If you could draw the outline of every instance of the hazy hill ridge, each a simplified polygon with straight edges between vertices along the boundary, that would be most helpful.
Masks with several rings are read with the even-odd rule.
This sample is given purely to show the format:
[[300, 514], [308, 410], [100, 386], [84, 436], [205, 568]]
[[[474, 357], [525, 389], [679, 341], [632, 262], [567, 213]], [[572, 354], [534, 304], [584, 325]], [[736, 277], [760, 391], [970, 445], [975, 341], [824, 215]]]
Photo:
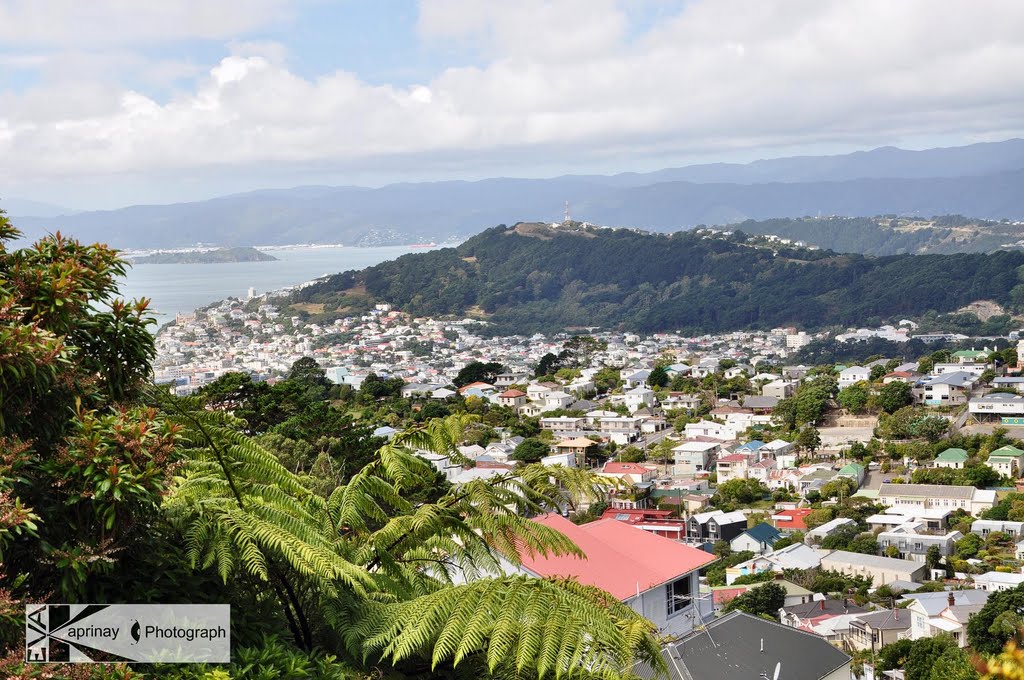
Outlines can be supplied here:
[[466, 237], [513, 215], [534, 219], [560, 219], [564, 201], [570, 200], [574, 216], [594, 223], [672, 231], [700, 224], [724, 224], [750, 219], [828, 215], [859, 216], [889, 214], [920, 216], [960, 214], [987, 219], [1024, 219], [1024, 139], [919, 152], [888, 148], [837, 156], [781, 158], [746, 164], [715, 164], [611, 176], [569, 176], [547, 179], [500, 179], [396, 184], [374, 189], [355, 187], [304, 187], [233, 195], [201, 202], [129, 207], [118, 210], [86, 212], [68, 216], [18, 218], [18, 223], [31, 237], [59, 229], [83, 239], [104, 241], [121, 248], [172, 248], [207, 242], [231, 245], [322, 243], [360, 244], [370, 232], [388, 235], [386, 241], [375, 238], [374, 245], [424, 242]]

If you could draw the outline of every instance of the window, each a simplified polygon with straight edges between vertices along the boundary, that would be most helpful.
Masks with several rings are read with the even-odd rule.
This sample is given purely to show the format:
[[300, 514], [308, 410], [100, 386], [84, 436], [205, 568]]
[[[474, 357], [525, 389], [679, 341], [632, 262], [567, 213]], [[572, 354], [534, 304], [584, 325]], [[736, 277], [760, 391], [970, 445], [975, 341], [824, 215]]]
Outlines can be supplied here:
[[688, 575], [670, 583], [666, 586], [667, 600], [667, 615], [671, 616], [679, 612], [691, 604], [691, 577]]

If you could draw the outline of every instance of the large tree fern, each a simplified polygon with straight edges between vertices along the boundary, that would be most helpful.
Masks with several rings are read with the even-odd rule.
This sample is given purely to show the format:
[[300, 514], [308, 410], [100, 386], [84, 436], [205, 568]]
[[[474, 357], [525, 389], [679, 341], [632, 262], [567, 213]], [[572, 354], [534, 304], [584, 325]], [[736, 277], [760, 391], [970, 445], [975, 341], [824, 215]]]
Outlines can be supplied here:
[[169, 418], [179, 424], [189, 459], [164, 506], [186, 541], [188, 557], [196, 569], [215, 569], [225, 581], [241, 577], [259, 579], [279, 601], [299, 646], [335, 645], [357, 664], [419, 669], [417, 673], [472, 667], [495, 677], [622, 678], [639, 660], [661, 667], [651, 624], [606, 592], [568, 580], [545, 580], [505, 574], [523, 550], [541, 554], [583, 554], [563, 534], [528, 519], [537, 513], [568, 508], [602, 492], [599, 480], [586, 471], [536, 465], [521, 467], [514, 472], [454, 487], [434, 502], [414, 504], [409, 494], [433, 476], [433, 468], [416, 450], [444, 454], [457, 464], [465, 462], [456, 449], [468, 420], [454, 416], [403, 432], [379, 450], [374, 460], [325, 498], [312, 491], [312, 484], [286, 469], [273, 454], [240, 433], [240, 423], [224, 412], [204, 410], [198, 401], [161, 398]]

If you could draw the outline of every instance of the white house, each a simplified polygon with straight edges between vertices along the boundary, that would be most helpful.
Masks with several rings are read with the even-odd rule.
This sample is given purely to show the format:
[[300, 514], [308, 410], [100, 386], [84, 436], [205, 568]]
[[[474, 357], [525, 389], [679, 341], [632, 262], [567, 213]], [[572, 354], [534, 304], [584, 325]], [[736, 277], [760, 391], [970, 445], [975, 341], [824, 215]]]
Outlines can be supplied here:
[[986, 573], [974, 576], [974, 583], [977, 588], [983, 591], [990, 592], [1011, 590], [1024, 583], [1024, 574], [991, 571]]
[[711, 457], [721, 452], [721, 444], [715, 442], [693, 441], [686, 441], [672, 449], [674, 461], [674, 475], [692, 475], [709, 471]]
[[870, 369], [860, 366], [855, 365], [844, 369], [839, 372], [838, 384], [840, 388], [848, 387], [858, 382], [870, 380]]

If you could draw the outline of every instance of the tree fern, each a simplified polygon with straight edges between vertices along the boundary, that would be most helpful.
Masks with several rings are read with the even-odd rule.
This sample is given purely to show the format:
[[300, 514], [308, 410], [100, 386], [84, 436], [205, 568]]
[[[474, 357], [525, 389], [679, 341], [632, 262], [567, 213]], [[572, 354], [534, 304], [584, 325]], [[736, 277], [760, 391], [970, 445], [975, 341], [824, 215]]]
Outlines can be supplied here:
[[528, 519], [537, 513], [574, 507], [581, 499], [602, 494], [601, 482], [586, 471], [533, 465], [487, 480], [475, 480], [447, 492], [435, 502], [413, 505], [403, 494], [434, 474], [430, 465], [412, 449], [440, 453], [460, 462], [457, 445], [469, 420], [452, 417], [406, 431], [381, 448], [373, 461], [323, 499], [268, 451], [238, 432], [239, 422], [225, 412], [204, 410], [199, 402], [159, 396], [168, 417], [180, 426], [189, 461], [180, 473], [164, 507], [183, 535], [187, 557], [196, 569], [215, 568], [226, 582], [242, 571], [265, 582], [280, 600], [299, 643], [311, 646], [308, 623], [310, 606], [338, 633], [351, 657], [365, 663], [427, 661], [434, 667], [481, 661], [493, 676], [626, 678], [637, 659], [660, 664], [650, 624], [607, 593], [575, 582], [503, 575], [502, 564], [517, 564], [521, 553], [583, 555], [563, 534]]

